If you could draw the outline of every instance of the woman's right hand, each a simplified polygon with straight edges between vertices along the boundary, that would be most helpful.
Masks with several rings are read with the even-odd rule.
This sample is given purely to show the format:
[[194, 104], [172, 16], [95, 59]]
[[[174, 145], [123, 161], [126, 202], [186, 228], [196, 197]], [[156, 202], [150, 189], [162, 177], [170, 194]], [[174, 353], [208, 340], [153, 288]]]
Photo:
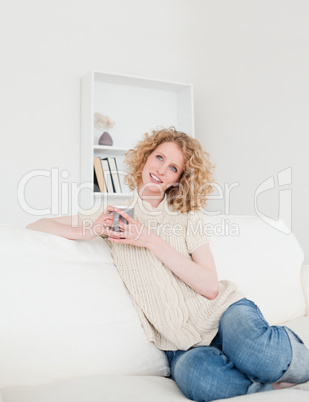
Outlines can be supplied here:
[[83, 227], [82, 236], [81, 238], [84, 239], [89, 240], [95, 238], [96, 236], [100, 236], [105, 234], [107, 235], [106, 229], [113, 227], [113, 223], [114, 215], [108, 212], [107, 207], [102, 214], [90, 225], [92, 226]]

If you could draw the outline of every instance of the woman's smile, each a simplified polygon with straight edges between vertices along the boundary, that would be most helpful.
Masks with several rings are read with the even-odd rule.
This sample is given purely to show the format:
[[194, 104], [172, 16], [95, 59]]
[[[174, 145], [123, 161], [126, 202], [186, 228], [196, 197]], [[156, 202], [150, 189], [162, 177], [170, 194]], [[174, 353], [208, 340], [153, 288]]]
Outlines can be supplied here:
[[160, 179], [155, 175], [151, 173], [149, 175], [151, 179], [154, 183], [163, 183], [161, 179]]

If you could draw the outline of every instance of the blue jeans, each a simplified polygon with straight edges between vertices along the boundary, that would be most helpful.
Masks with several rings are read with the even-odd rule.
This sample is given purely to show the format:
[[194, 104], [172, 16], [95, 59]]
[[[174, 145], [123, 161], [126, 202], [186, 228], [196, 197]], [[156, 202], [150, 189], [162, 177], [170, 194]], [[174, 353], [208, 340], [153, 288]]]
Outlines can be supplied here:
[[187, 350], [165, 351], [170, 365], [171, 375], [185, 396], [192, 400], [200, 402], [207, 402], [223, 398], [228, 398], [249, 393], [273, 390], [272, 383], [283, 381], [300, 383], [309, 380], [309, 352], [299, 337], [292, 331], [286, 327], [278, 326], [271, 326], [267, 323], [259, 309], [253, 302], [244, 298], [230, 306], [221, 317], [217, 335], [209, 346], [194, 347]]

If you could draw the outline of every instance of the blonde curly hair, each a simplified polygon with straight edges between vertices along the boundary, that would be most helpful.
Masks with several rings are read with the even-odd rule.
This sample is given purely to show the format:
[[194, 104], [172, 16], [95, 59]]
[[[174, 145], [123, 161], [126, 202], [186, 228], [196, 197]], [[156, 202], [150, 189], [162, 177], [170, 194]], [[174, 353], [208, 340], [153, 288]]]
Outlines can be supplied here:
[[213, 176], [214, 166], [210, 161], [208, 153], [203, 150], [199, 141], [182, 132], [176, 130], [174, 126], [166, 129], [162, 128], [157, 130], [153, 130], [152, 135], [145, 133], [142, 140], [138, 142], [137, 146], [126, 153], [124, 162], [128, 168], [128, 174], [124, 177], [124, 181], [132, 191], [139, 186], [142, 180], [142, 172], [148, 157], [158, 146], [164, 142], [171, 142], [176, 143], [183, 152], [185, 159], [185, 166], [181, 176], [177, 187], [169, 187], [166, 191], [168, 205], [182, 213], [186, 213], [198, 210], [206, 205], [208, 194], [212, 192], [213, 188], [212, 184], [214, 180]]

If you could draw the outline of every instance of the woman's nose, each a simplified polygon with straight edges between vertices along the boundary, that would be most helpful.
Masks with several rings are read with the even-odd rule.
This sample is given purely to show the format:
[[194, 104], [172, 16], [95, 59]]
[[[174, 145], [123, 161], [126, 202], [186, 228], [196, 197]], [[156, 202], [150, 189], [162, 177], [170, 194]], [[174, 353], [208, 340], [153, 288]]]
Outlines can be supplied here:
[[161, 167], [158, 169], [157, 167], [157, 174], [161, 176], [164, 175], [165, 171], [165, 167]]

